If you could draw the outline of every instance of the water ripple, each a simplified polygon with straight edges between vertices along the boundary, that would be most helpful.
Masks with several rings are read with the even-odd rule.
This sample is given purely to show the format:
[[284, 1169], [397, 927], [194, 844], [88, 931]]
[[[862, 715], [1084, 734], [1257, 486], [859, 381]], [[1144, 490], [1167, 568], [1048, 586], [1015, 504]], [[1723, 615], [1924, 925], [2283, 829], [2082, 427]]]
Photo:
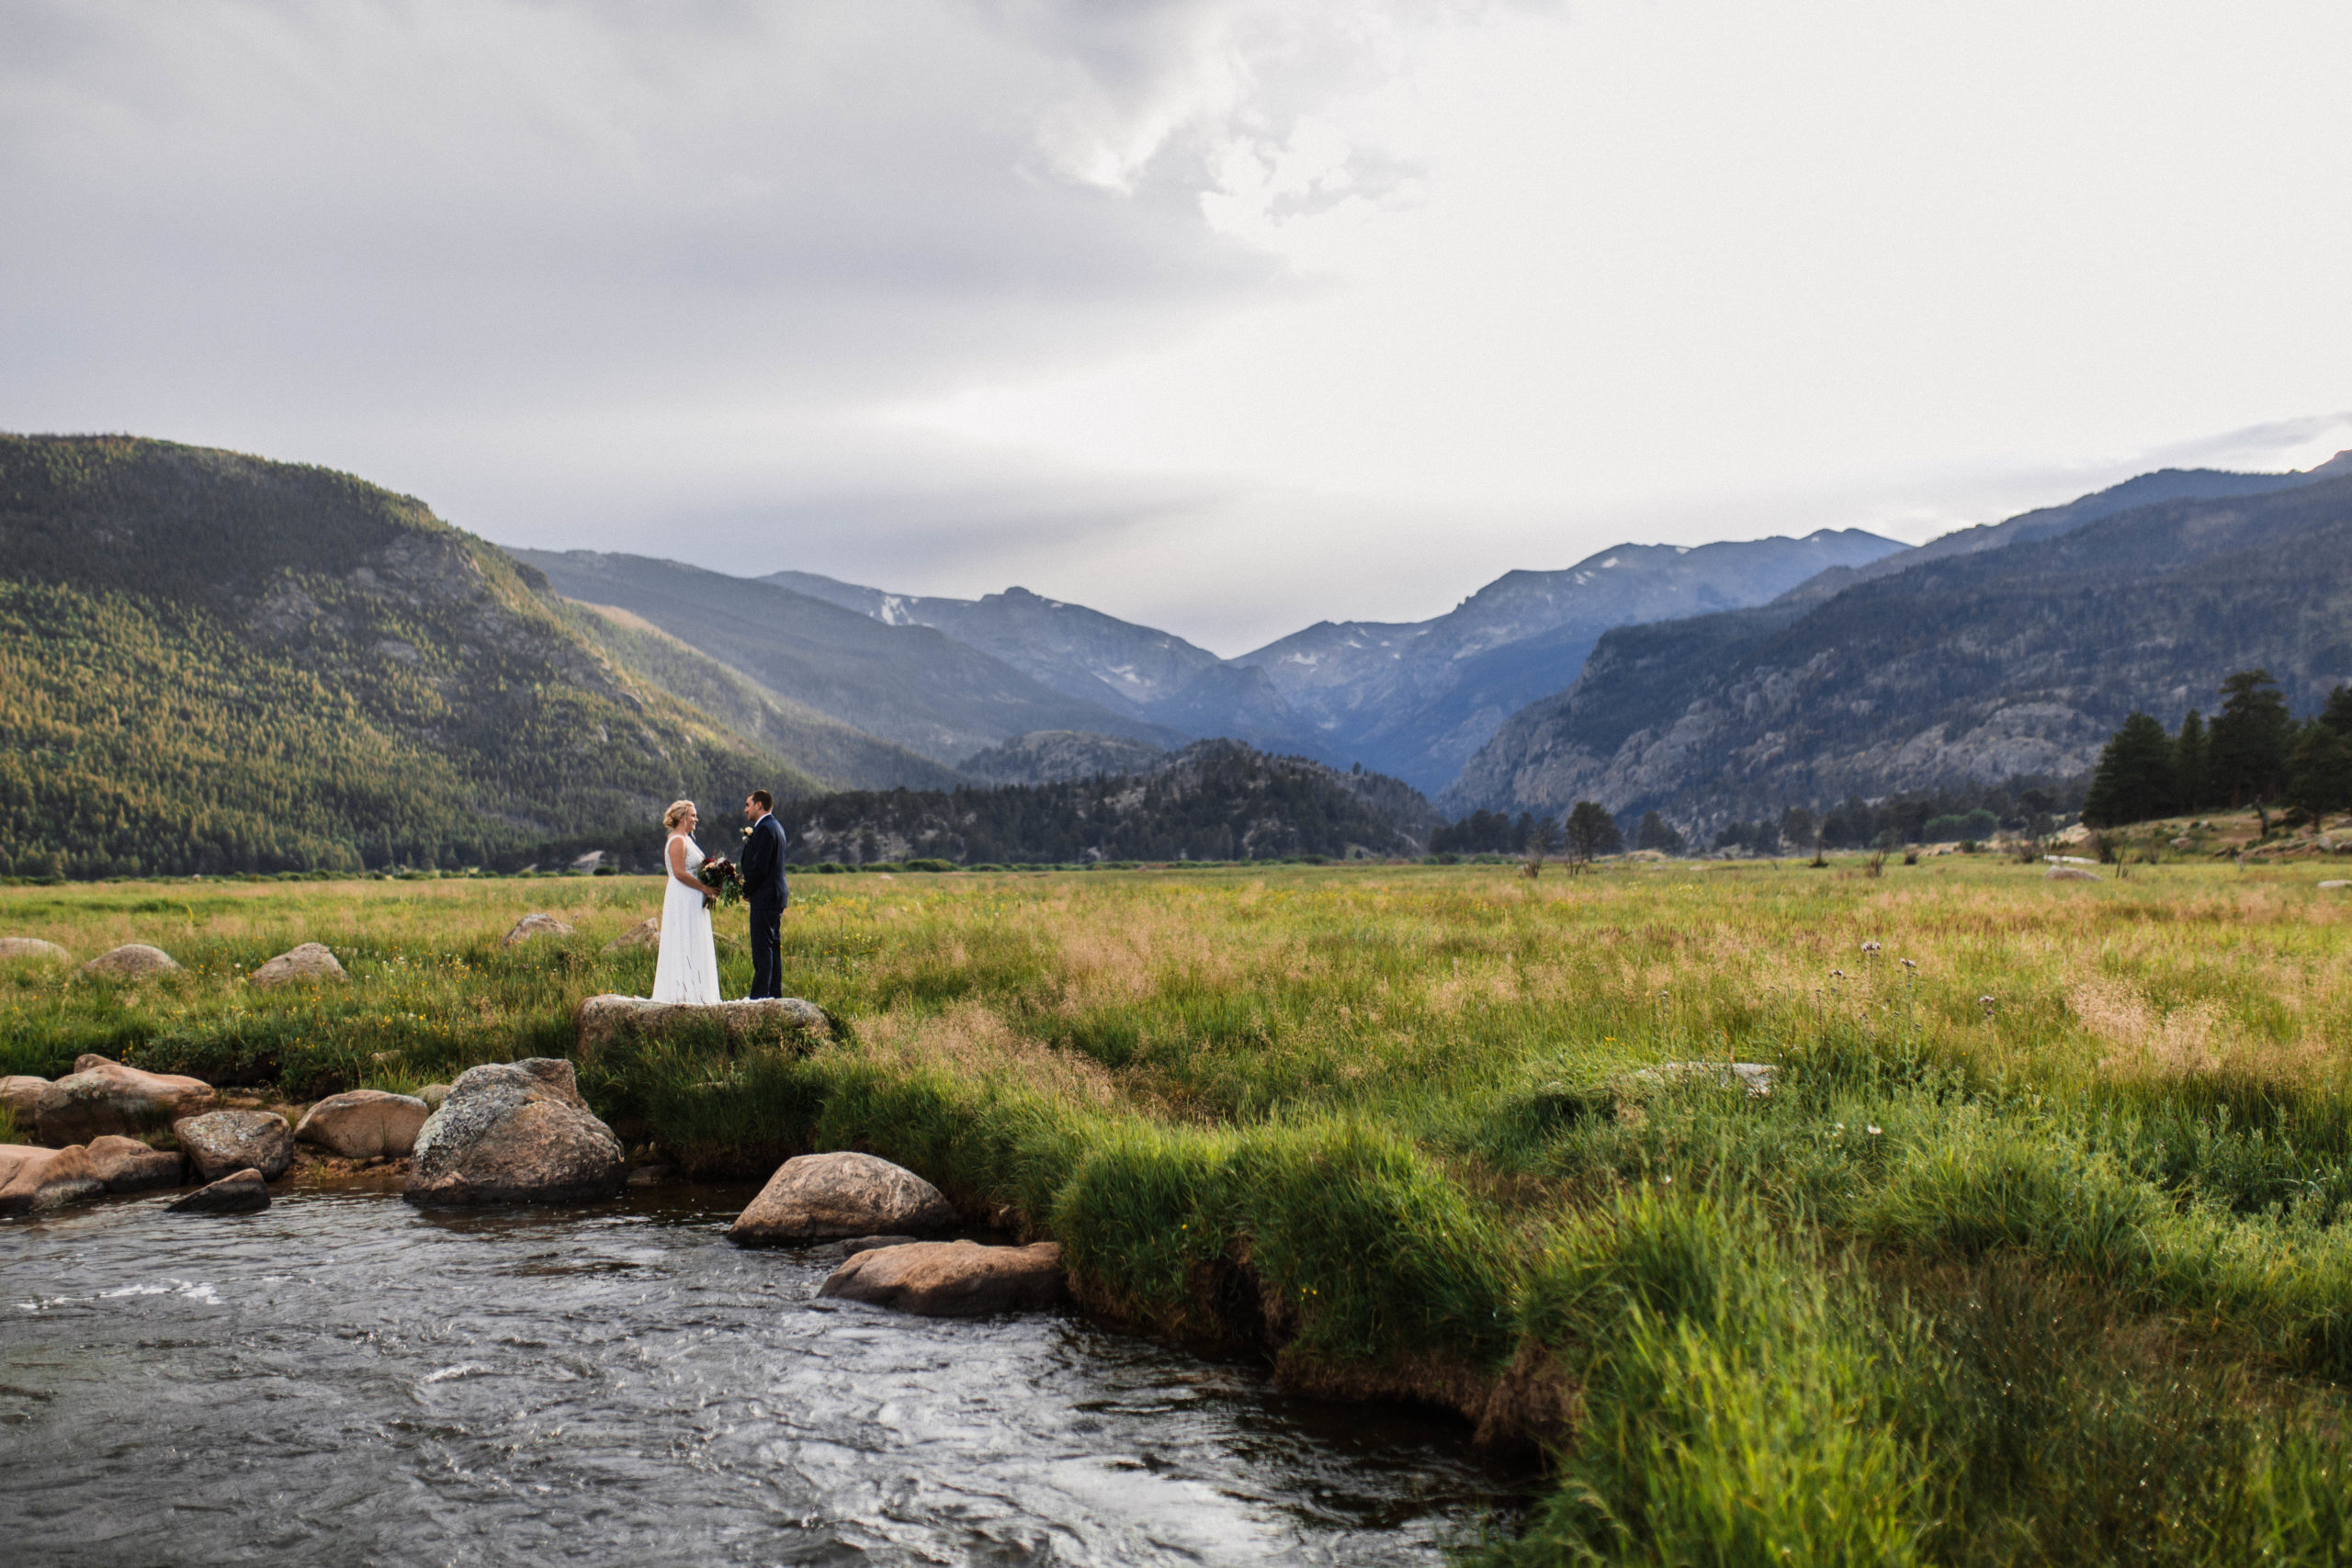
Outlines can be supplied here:
[[157, 1200], [130, 1199], [0, 1229], [0, 1270], [13, 1312], [0, 1338], [0, 1495], [12, 1561], [476, 1564], [555, 1559], [584, 1564], [1429, 1564], [1501, 1479], [1469, 1460], [1459, 1431], [1362, 1408], [1337, 1409], [1279, 1395], [1260, 1376], [1059, 1315], [943, 1324], [811, 1302], [825, 1268], [787, 1252], [734, 1249], [721, 1235], [744, 1192], [658, 1189], [594, 1211], [423, 1214], [383, 1194], [288, 1193], [263, 1214], [221, 1220], [164, 1215]]

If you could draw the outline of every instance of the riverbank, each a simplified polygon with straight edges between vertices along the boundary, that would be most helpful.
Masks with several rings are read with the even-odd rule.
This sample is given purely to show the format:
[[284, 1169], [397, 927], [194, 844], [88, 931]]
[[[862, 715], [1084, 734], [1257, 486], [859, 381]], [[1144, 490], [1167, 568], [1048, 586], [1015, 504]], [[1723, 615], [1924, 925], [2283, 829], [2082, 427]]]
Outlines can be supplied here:
[[[1295, 1388], [1414, 1395], [1468, 1415], [1490, 1440], [1555, 1444], [1558, 1489], [1496, 1561], [1740, 1559], [1969, 1562], [2322, 1562], [2352, 1548], [2352, 1515], [2340, 1501], [2340, 1377], [2352, 1367], [2352, 1246], [2346, 1242], [2349, 913], [2311, 869], [2135, 865], [2128, 882], [2054, 883], [2018, 864], [1957, 855], [1906, 867], [1668, 863], [1532, 882], [1504, 867], [1299, 868], [802, 879], [786, 929], [786, 985], [838, 1021], [829, 1043], [665, 1039], [581, 1062], [582, 1089], [624, 1136], [704, 1174], [759, 1175], [805, 1147], [865, 1147], [915, 1169], [1001, 1228], [1060, 1240], [1089, 1304], [1204, 1342], [1257, 1348]], [[164, 884], [0, 889], [0, 932], [54, 941], [82, 957], [130, 940], [172, 951], [184, 973], [130, 986], [27, 963], [0, 976], [1, 1071], [49, 1074], [83, 1050], [305, 1098], [356, 1086], [411, 1090], [478, 1061], [569, 1053], [580, 998], [650, 987], [651, 953], [607, 946], [658, 902], [658, 883], [590, 878], [514, 883]], [[260, 992], [239, 977], [302, 940], [334, 947], [349, 985]], [[1702, 1073], [1643, 1081], [1645, 1064], [1735, 1059], [1775, 1066], [1769, 1096]], [[576, 934], [501, 945], [516, 919], [555, 913]], [[730, 993], [749, 981], [741, 947], [720, 955]]]

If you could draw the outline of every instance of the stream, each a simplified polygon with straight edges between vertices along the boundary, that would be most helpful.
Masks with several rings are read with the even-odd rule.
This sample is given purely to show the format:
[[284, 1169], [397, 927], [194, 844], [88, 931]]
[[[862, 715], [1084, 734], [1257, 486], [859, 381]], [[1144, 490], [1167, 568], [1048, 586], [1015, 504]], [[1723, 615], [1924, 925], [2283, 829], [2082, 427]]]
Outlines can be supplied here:
[[265, 1213], [220, 1219], [163, 1213], [160, 1197], [120, 1199], [0, 1227], [0, 1559], [21, 1564], [1430, 1564], [1511, 1482], [1472, 1454], [1464, 1429], [1430, 1416], [1284, 1396], [1256, 1366], [1213, 1361], [1068, 1314], [973, 1321], [926, 1320], [813, 1299], [831, 1260], [731, 1246], [722, 1233], [753, 1190], [672, 1184], [583, 1209], [419, 1213], [388, 1190], [286, 1190]]

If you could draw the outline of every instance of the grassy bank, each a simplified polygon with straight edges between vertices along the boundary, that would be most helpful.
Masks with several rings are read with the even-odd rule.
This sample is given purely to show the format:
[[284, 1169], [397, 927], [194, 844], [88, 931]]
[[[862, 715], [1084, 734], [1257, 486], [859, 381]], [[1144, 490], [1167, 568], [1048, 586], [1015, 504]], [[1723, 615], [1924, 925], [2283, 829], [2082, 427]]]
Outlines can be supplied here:
[[[786, 935], [786, 985], [842, 1019], [843, 1038], [813, 1050], [675, 1040], [582, 1063], [586, 1091], [615, 1122], [700, 1168], [759, 1174], [797, 1149], [860, 1145], [902, 1161], [1011, 1228], [1060, 1238], [1094, 1303], [1170, 1331], [1261, 1346], [1303, 1387], [1416, 1395], [1554, 1447], [1556, 1483], [1522, 1533], [1464, 1549], [1492, 1562], [2337, 1562], [2352, 1558], [2337, 1382], [2352, 1371], [2352, 1076], [2346, 1073], [2352, 911], [2306, 867], [2134, 866], [2128, 881], [2051, 884], [2018, 864], [1957, 855], [1912, 866], [1633, 865], [1535, 883], [1492, 865], [802, 878]], [[125, 940], [162, 945], [189, 967], [168, 980], [120, 987], [34, 964], [0, 972], [0, 1070], [54, 1073], [85, 1050], [312, 1095], [356, 1085], [413, 1087], [476, 1062], [570, 1049], [569, 1009], [586, 994], [649, 990], [653, 955], [603, 947], [659, 904], [658, 882], [610, 878], [514, 882], [137, 884], [0, 889], [0, 933], [45, 937], [84, 957]], [[303, 940], [333, 946], [354, 982], [324, 992], [254, 993], [238, 976]], [[1776, 1064], [1775, 1092], [1758, 1100], [1702, 1075], [1655, 1084], [1628, 1077], [1646, 1062], [1736, 1059]], [[498, 938], [526, 910], [556, 912], [580, 935], [505, 950]], [[720, 953], [730, 993], [749, 982], [741, 947]]]

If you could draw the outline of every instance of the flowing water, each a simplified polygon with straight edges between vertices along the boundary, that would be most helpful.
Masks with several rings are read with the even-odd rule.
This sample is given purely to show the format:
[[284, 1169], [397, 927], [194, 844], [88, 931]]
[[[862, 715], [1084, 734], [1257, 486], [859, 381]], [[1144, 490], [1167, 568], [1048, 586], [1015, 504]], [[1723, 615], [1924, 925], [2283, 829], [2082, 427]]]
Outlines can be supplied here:
[[0, 1223], [0, 1561], [12, 1564], [221, 1563], [1012, 1564], [1430, 1563], [1499, 1485], [1454, 1429], [1403, 1416], [1285, 1398], [1253, 1369], [1212, 1362], [1065, 1314], [976, 1321], [925, 1320], [813, 1300], [829, 1262], [788, 1251], [737, 1249], [721, 1235], [749, 1190], [669, 1186], [587, 1210], [420, 1213], [386, 1190], [287, 1191], [263, 1214], [214, 1218], [165, 1214], [157, 1198], [119, 1200], [41, 1221]]

